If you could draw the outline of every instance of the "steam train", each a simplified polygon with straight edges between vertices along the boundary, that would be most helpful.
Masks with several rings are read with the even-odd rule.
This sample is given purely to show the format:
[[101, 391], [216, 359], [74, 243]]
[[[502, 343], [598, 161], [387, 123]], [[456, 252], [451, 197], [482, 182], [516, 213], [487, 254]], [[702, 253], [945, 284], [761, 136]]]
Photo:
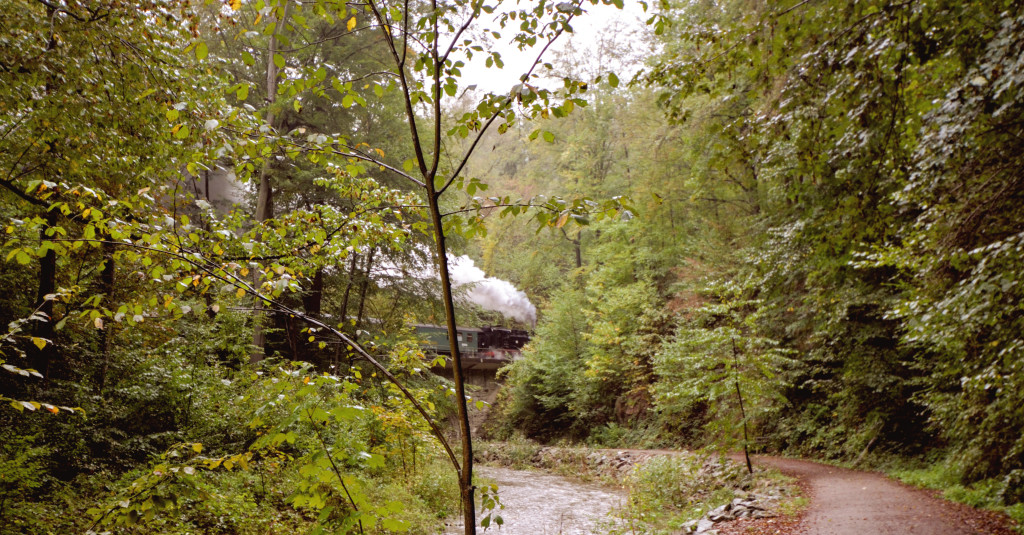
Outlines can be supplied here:
[[[485, 326], [481, 328], [459, 327], [457, 331], [460, 351], [464, 369], [496, 369], [520, 356], [522, 347], [530, 340], [528, 331]], [[451, 355], [451, 350], [446, 326], [414, 324], [417, 336], [423, 341], [422, 348], [439, 355]], [[445, 367], [451, 367], [448, 362]]]

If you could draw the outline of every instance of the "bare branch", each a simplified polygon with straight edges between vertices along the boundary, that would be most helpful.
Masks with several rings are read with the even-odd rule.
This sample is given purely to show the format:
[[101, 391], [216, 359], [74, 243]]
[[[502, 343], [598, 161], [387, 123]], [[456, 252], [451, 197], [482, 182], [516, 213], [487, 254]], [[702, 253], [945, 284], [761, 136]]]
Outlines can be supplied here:
[[[369, 0], [368, 4], [381, 27], [382, 33], [396, 63], [399, 78], [401, 85], [407, 119], [410, 129], [412, 144], [419, 168], [424, 177], [428, 180], [428, 169], [422, 147], [416, 122], [416, 117], [411, 98], [411, 92], [408, 79], [404, 68], [408, 36], [407, 27], [410, 14], [407, 8], [403, 22], [405, 29], [405, 40], [401, 55], [396, 49], [393, 37], [390, 32], [390, 27], [387, 23], [385, 17], [373, 0]], [[408, 1], [405, 6], [408, 8]]]
[[[498, 107], [480, 130], [461, 160], [458, 166], [440, 190], [439, 194], [443, 194], [459, 175], [467, 164], [475, 149], [478, 144], [491, 125], [512, 102], [515, 97], [510, 93], [504, 103]], [[564, 32], [564, 26], [557, 29], [553, 35], [537, 55], [529, 70], [521, 77], [524, 83], [528, 80], [534, 71], [541, 62], [544, 55], [550, 47]], [[573, 11], [568, 16], [565, 22], [568, 23], [574, 18], [576, 10], [580, 8], [584, 0], [576, 0]]]

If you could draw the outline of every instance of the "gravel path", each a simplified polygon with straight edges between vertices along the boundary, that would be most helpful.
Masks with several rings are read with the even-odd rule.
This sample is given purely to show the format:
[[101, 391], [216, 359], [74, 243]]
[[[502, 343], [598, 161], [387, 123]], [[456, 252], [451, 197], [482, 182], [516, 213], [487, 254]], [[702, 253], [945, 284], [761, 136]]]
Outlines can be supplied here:
[[1006, 517], [989, 511], [982, 511], [936, 498], [934, 493], [908, 487], [879, 474], [839, 468], [806, 461], [771, 457], [756, 457], [755, 464], [773, 467], [788, 475], [797, 477], [805, 488], [810, 504], [801, 519], [780, 519], [740, 522], [721, 525], [723, 534], [749, 534], [770, 533], [777, 534], [834, 535], [896, 534], [915, 535], [1014, 534]]

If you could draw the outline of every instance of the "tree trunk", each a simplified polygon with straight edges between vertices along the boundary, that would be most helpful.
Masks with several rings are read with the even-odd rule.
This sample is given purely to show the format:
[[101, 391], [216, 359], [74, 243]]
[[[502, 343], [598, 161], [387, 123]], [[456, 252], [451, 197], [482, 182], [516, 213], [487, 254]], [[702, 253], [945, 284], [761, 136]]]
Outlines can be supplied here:
[[[278, 68], [274, 60], [278, 46], [277, 34], [284, 31], [290, 10], [290, 2], [286, 2], [283, 14], [277, 24], [277, 28], [271, 37], [268, 48], [266, 85], [268, 108], [266, 119], [266, 123], [273, 132], [276, 117], [274, 108], [277, 97], [277, 90]], [[260, 174], [260, 178], [256, 209], [256, 220], [261, 223], [273, 218], [273, 189], [268, 172], [270, 165], [270, 159], [263, 164]], [[264, 358], [265, 337], [264, 326], [266, 320], [263, 303], [258, 299], [254, 305], [253, 347], [250, 357], [250, 363], [256, 363]], [[258, 279], [259, 275], [257, 272], [254, 276]]]
[[745, 412], [744, 404], [738, 377], [739, 371], [739, 366], [738, 353], [735, 338], [732, 338], [732, 345], [734, 361], [736, 368], [733, 370], [735, 387], [737, 393], [743, 426], [744, 441], [743, 446], [746, 465], [749, 474], [753, 473], [751, 460], [749, 453], [749, 439], [747, 423]]
[[323, 287], [323, 268], [316, 271], [311, 281], [310, 287], [303, 297], [303, 306], [306, 313], [312, 316], [320, 316], [322, 309]]
[[427, 181], [429, 209], [435, 238], [435, 249], [442, 290], [442, 298], [449, 337], [456, 402], [462, 445], [462, 461], [459, 477], [465, 527], [465, 534], [470, 535], [476, 533], [475, 506], [474, 495], [475, 489], [472, 483], [473, 461], [471, 432], [465, 395], [465, 385], [462, 370], [462, 361], [458, 338], [453, 295], [446, 246], [437, 194], [434, 190], [432, 176]]
[[349, 277], [343, 296], [343, 300], [341, 308], [341, 323], [344, 331], [344, 325], [347, 320], [347, 316], [350, 293], [353, 286], [357, 271], [357, 265], [358, 255], [353, 252], [349, 269]]
[[[54, 249], [49, 249], [40, 262], [40, 267], [35, 308], [47, 316], [47, 320], [34, 323], [34, 336], [51, 341], [41, 349], [36, 349], [33, 345], [30, 362], [32, 367], [47, 378], [51, 377], [50, 365], [57, 355], [56, 346], [53, 342], [55, 331], [53, 318], [54, 308], [54, 302], [46, 296], [56, 293], [57, 256]], [[46, 213], [47, 226], [40, 228], [39, 236], [41, 241], [48, 239], [45, 230], [56, 225], [59, 211], [53, 210]]]
[[[115, 287], [116, 266], [114, 258], [115, 246], [112, 242], [105, 241], [102, 247], [104, 258], [104, 266], [100, 278], [100, 293], [103, 293], [104, 307], [111, 308]], [[102, 361], [98, 381], [98, 387], [101, 392], [104, 388], [110, 361], [111, 331], [113, 324], [112, 322], [99, 331], [99, 349], [102, 357]], [[110, 236], [105, 236], [108, 240]]]
[[[361, 284], [359, 305], [356, 318], [355, 331], [356, 334], [360, 328], [363, 318], [365, 300], [368, 287], [371, 281], [370, 275], [376, 250], [375, 248], [368, 253], [367, 257], [366, 266]], [[358, 339], [358, 333], [352, 337]]]

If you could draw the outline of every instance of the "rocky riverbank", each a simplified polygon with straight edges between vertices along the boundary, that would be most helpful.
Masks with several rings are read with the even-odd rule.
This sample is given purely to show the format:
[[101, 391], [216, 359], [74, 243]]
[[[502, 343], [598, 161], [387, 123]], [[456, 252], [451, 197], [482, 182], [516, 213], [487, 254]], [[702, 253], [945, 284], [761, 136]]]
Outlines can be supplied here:
[[629, 497], [619, 516], [650, 525], [674, 534], [714, 534], [722, 523], [738, 519], [754, 518], [758, 519], [784, 516], [792, 512], [799, 489], [789, 480], [774, 473], [759, 471], [749, 475], [743, 466], [727, 458], [668, 450], [616, 450], [541, 446], [527, 442], [509, 443], [486, 443], [478, 446], [475, 458], [479, 463], [523, 469], [535, 469], [623, 488], [628, 491]]

